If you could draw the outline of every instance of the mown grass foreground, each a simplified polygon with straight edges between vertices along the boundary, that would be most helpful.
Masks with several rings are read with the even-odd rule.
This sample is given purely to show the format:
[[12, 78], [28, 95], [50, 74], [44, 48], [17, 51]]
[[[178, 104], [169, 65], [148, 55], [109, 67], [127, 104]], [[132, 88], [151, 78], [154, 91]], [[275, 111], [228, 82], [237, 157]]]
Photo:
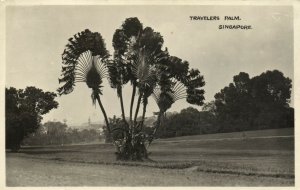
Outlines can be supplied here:
[[[60, 161], [62, 163], [74, 163], [97, 164], [117, 167], [121, 166], [152, 168], [156, 168], [164, 170], [183, 170], [191, 172], [199, 172], [219, 174], [262, 177], [272, 178], [280, 180], [284, 179], [289, 180], [289, 185], [293, 185], [294, 177], [294, 140], [293, 129], [277, 129], [275, 130], [252, 131], [246, 132], [203, 135], [157, 140], [150, 149], [151, 155], [149, 160], [142, 162], [123, 162], [115, 160], [114, 147], [109, 144], [73, 145], [46, 147], [25, 147], [18, 153], [7, 153], [7, 161], [12, 157], [24, 157], [32, 159]], [[265, 185], [262, 181], [261, 185]]]

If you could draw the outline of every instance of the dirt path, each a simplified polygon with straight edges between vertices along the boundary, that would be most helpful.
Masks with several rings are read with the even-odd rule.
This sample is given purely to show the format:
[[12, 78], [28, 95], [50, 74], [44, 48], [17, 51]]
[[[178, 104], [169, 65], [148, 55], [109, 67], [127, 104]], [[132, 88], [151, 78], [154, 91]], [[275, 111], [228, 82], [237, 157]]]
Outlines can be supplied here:
[[6, 158], [7, 176], [6, 180], [7, 186], [290, 186], [294, 184], [294, 179], [287, 179], [267, 177], [263, 177], [236, 175], [224, 174], [206, 173], [194, 171], [192, 168], [183, 170], [171, 169], [163, 169], [140, 167], [121, 166], [93, 164], [74, 163], [58, 161], [23, 158], [15, 156], [9, 156]]

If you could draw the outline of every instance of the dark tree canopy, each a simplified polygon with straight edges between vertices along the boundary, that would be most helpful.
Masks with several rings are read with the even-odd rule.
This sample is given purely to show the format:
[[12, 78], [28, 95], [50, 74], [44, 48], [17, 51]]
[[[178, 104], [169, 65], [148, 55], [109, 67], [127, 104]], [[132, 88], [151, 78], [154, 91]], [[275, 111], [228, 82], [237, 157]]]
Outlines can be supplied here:
[[42, 90], [35, 87], [28, 87], [24, 90], [11, 87], [6, 89], [5, 93], [6, 109], [6, 148], [18, 150], [22, 141], [24, 137], [32, 133], [37, 130], [40, 125], [42, 119], [42, 115], [46, 114], [51, 110], [58, 107], [58, 103], [54, 100], [56, 96], [56, 94], [52, 92], [45, 92]]
[[277, 70], [273, 70], [275, 71], [268, 71], [264, 73], [263, 73], [259, 76], [255, 77], [251, 80], [252, 84], [252, 95], [256, 102], [262, 103], [266, 103], [275, 104], [282, 106], [287, 106], [290, 101], [291, 95], [291, 90], [292, 86], [291, 79], [284, 77], [283, 73]]
[[126, 36], [129, 38], [133, 36], [137, 36], [141, 34], [140, 33], [143, 29], [142, 22], [141, 24], [137, 17], [132, 17], [131, 18], [127, 18], [122, 25], [122, 27]]
[[[290, 119], [291, 109], [289, 106], [291, 95], [291, 79], [284, 77], [283, 73], [277, 70], [265, 72], [258, 76], [251, 78], [250, 79], [248, 74], [243, 72], [233, 77], [233, 83], [231, 83], [215, 95], [215, 111], [222, 129], [220, 130], [238, 130], [266, 128], [292, 127]], [[245, 128], [241, 128], [242, 125]]]
[[164, 117], [162, 121], [162, 125], [160, 129], [158, 130], [157, 134], [160, 138], [179, 137], [179, 136], [194, 135], [212, 133], [216, 133], [216, 128], [212, 125], [213, 117], [209, 112], [203, 111], [199, 111], [196, 109], [191, 107], [187, 107], [189, 108], [183, 109], [178, 113], [171, 113], [167, 112]]

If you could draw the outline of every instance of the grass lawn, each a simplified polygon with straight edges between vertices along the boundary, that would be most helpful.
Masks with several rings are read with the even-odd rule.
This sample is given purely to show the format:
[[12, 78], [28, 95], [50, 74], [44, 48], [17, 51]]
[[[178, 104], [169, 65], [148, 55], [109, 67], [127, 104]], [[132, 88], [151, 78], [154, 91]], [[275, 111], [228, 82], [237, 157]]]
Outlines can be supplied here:
[[[7, 160], [13, 157], [25, 157], [29, 159], [49, 160], [67, 163], [98, 164], [111, 167], [129, 167], [150, 168], [163, 169], [164, 171], [175, 170], [181, 170], [211, 174], [254, 176], [257, 178], [271, 178], [285, 180], [289, 180], [289, 185], [293, 185], [294, 175], [294, 144], [293, 129], [277, 129], [275, 130], [249, 131], [244, 135], [241, 133], [230, 133], [192, 136], [160, 140], [155, 141], [150, 148], [150, 157], [152, 161], [140, 162], [121, 162], [115, 160], [114, 147], [110, 144], [76, 145], [40, 147], [26, 147], [21, 149], [19, 153], [7, 153]], [[261, 185], [267, 185], [262, 182]]]

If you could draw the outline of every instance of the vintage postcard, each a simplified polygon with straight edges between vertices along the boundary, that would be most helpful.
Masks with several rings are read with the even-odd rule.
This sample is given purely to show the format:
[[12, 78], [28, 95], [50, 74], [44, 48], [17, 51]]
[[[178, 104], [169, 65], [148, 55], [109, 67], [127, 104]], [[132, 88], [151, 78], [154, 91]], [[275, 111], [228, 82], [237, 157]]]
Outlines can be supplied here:
[[299, 6], [297, 1], [270, 1], [266, 2], [252, 1], [221, 1], [217, 2], [195, 1], [130, 1], [77, 1], [56, 2], [44, 1], [1, 1], [1, 63], [1, 77], [2, 159], [3, 167], [1, 184], [3, 188], [22, 187], [28, 188], [35, 187], [186, 187], [274, 187], [297, 188], [295, 176], [297, 169], [297, 133], [295, 120], [297, 113], [297, 74], [299, 59], [296, 55], [299, 48]]

